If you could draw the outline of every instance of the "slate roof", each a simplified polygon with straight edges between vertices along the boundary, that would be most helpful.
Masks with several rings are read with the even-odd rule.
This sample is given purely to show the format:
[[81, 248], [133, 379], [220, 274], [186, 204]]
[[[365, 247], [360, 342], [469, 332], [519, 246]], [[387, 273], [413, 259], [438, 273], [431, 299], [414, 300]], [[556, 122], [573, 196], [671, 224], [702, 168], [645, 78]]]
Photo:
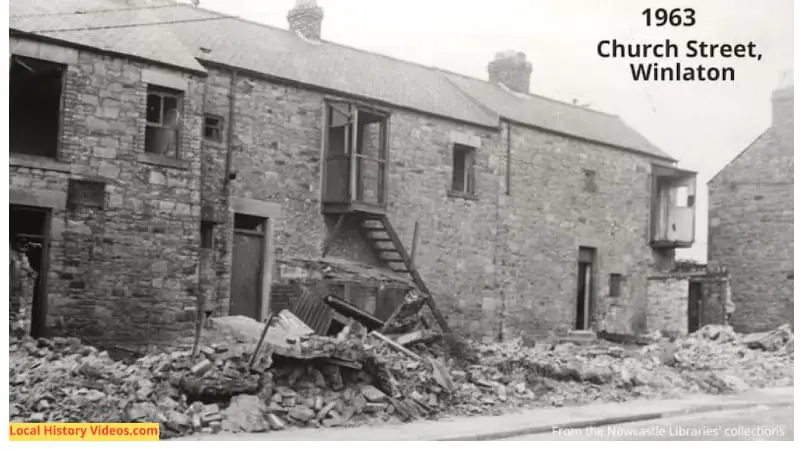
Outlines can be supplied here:
[[[15, 0], [11, 6], [11, 27], [26, 31], [91, 27], [91, 30], [47, 32], [41, 34], [71, 42], [198, 70], [203, 68], [194, 58], [383, 102], [393, 105], [484, 126], [497, 127], [501, 117], [519, 123], [650, 155], [670, 161], [674, 160], [625, 123], [619, 117], [533, 95], [522, 98], [493, 83], [325, 41], [310, 42], [286, 30], [183, 4], [174, 4], [166, 0], [150, 0], [151, 6], [143, 6], [148, 0]], [[70, 14], [52, 15], [53, 12], [129, 8], [125, 11], [74, 15]], [[51, 15], [30, 17], [15, 16], [45, 12]], [[118, 27], [127, 24], [157, 24], [137, 27]]]
[[513, 93], [497, 84], [452, 73], [445, 73], [453, 82], [474, 98], [503, 117], [516, 122], [613, 146], [648, 154], [669, 160], [674, 160], [671, 156], [665, 153], [617, 116], [554, 100], [542, 96]]
[[206, 73], [205, 68], [195, 59], [190, 51], [166, 28], [156, 28], [144, 25], [163, 21], [154, 13], [160, 9], [180, 8], [184, 7], [164, 0], [156, 3], [131, 0], [13, 0], [10, 4], [9, 28], [74, 44], [136, 57], [197, 72]]

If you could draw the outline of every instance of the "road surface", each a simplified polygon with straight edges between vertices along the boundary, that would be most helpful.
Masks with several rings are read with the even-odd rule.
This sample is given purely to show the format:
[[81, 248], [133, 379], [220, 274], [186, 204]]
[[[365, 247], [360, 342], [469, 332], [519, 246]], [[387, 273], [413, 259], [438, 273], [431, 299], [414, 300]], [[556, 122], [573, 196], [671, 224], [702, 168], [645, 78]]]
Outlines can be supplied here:
[[766, 440], [776, 441], [793, 440], [793, 406], [782, 406], [774, 407], [762, 406], [748, 409], [716, 412], [666, 418], [656, 420], [580, 429], [561, 429], [552, 433], [529, 435], [510, 438], [505, 440], [555, 440], [559, 441], [582, 440], [668, 440], [737, 441]]

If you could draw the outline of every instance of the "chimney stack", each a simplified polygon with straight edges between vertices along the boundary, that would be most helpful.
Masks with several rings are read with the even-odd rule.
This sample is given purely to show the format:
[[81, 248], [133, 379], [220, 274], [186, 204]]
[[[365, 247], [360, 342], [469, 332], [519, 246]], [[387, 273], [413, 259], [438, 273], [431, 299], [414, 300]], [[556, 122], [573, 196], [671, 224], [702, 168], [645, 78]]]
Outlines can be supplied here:
[[294, 32], [298, 32], [308, 39], [313, 40], [321, 40], [321, 30], [322, 20], [324, 16], [322, 8], [318, 6], [316, 0], [296, 0], [295, 7], [291, 9], [287, 15], [287, 19], [289, 23], [290, 30]]
[[777, 89], [773, 91], [772, 98], [772, 126], [786, 125], [793, 128], [793, 70], [782, 72]]
[[530, 76], [532, 72], [532, 67], [531, 63], [527, 61], [525, 53], [516, 51], [505, 51], [496, 53], [495, 59], [488, 64], [489, 81], [497, 83], [501, 83], [513, 91], [523, 93], [529, 93], [530, 87]]

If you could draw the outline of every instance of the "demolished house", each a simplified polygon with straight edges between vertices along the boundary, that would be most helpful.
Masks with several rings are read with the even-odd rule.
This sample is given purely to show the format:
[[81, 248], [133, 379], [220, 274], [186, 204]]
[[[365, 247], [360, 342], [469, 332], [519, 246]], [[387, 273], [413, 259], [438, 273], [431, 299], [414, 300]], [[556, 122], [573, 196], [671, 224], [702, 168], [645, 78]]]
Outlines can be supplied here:
[[[390, 271], [412, 285], [426, 301], [424, 316], [430, 329], [491, 341], [604, 331], [622, 334], [646, 333], [648, 277], [671, 267], [675, 249], [693, 245], [695, 173], [677, 168], [675, 161], [616, 116], [538, 96], [529, 89], [534, 64], [522, 52], [499, 52], [487, 63], [487, 79], [474, 78], [324, 41], [321, 8], [312, 1], [297, 2], [287, 31], [180, 3], [130, 8], [131, 0], [18, 0], [11, 5], [10, 38], [11, 63], [10, 220], [14, 245], [36, 242], [25, 250], [36, 278], [31, 310], [31, 334], [74, 336], [104, 348], [119, 347], [139, 353], [191, 340], [202, 319], [239, 314], [260, 321], [285, 309], [299, 313], [312, 329], [324, 335], [341, 328], [348, 314], [365, 314], [384, 322], [403, 294], [402, 283], [391, 278], [343, 283], [321, 291], [308, 282], [309, 298], [290, 280], [289, 262], [333, 258]], [[148, 22], [148, 34], [127, 25]]]

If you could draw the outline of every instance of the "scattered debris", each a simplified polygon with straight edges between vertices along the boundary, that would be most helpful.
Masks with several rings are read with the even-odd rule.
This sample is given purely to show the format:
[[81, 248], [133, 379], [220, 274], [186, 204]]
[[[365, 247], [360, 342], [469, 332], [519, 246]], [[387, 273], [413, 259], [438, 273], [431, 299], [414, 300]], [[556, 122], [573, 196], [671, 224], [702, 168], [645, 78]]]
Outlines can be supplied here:
[[[526, 407], [555, 407], [599, 401], [622, 401], [639, 397], [671, 396], [694, 392], [726, 393], [756, 387], [793, 384], [793, 337], [788, 326], [763, 334], [740, 337], [728, 327], [710, 326], [672, 342], [661, 339], [643, 347], [602, 344], [578, 346], [573, 344], [525, 346], [520, 342], [478, 345], [446, 334], [433, 341], [405, 340], [407, 347], [377, 330], [370, 333], [354, 321], [335, 337], [313, 335], [290, 311], [281, 312], [265, 334], [263, 324], [241, 317], [213, 319], [196, 358], [184, 351], [148, 355], [133, 362], [115, 361], [106, 353], [85, 345], [76, 339], [12, 339], [10, 349], [10, 420], [38, 422], [74, 421], [79, 422], [158, 421], [164, 438], [200, 432], [263, 432], [294, 427], [327, 427], [436, 418], [445, 415], [491, 415]], [[263, 334], [265, 345], [274, 351], [268, 364], [253, 355]]]

